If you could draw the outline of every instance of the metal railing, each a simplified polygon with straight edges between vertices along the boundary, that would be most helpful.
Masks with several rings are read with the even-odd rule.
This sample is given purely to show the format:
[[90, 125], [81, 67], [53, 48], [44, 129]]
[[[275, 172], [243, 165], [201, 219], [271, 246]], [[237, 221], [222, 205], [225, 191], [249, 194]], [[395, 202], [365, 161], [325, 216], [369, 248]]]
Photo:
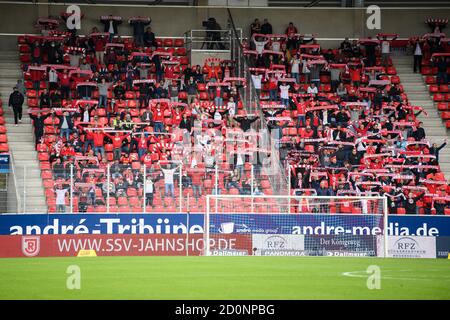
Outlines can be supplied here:
[[232, 39], [231, 34], [231, 30], [219, 30], [193, 29], [184, 33], [184, 38], [186, 47], [188, 51], [197, 50], [209, 50], [207, 51], [216, 50], [226, 51], [230, 50], [231, 46]]
[[12, 152], [10, 155], [10, 172], [8, 173], [7, 192], [7, 213], [16, 213], [23, 212], [24, 208], [22, 206], [22, 200], [19, 193], [19, 187], [17, 182], [15, 161]]
[[263, 168], [257, 167], [248, 162], [239, 162], [235, 166], [219, 161], [212, 167], [202, 163], [194, 165], [186, 165], [180, 161], [170, 161], [166, 164], [140, 165], [140, 161], [129, 165], [109, 164], [103, 168], [80, 168], [71, 163], [64, 169], [54, 169], [46, 181], [50, 181], [55, 187], [47, 187], [45, 193], [50, 213], [156, 213], [169, 212], [167, 213], [205, 212], [205, 199], [206, 194], [267, 195], [273, 194], [268, 178], [268, 171]]
[[255, 124], [256, 129], [263, 133], [264, 136], [268, 137], [267, 141], [263, 142], [263, 147], [270, 149], [270, 158], [265, 158], [270, 162], [271, 172], [270, 179], [274, 194], [285, 195], [289, 192], [288, 187], [289, 183], [287, 175], [287, 170], [281, 162], [279, 152], [279, 142], [276, 137], [280, 135], [275, 131], [282, 129], [275, 129], [269, 130], [268, 126], [261, 108], [259, 96], [254, 86], [250, 71], [249, 72], [250, 65], [247, 57], [243, 54], [242, 35], [242, 30], [236, 28], [230, 9], [227, 9], [232, 33], [231, 57], [236, 63], [236, 72], [238, 77], [242, 77], [246, 79], [247, 85], [243, 88], [241, 93], [243, 105], [249, 114], [256, 114], [260, 118]]

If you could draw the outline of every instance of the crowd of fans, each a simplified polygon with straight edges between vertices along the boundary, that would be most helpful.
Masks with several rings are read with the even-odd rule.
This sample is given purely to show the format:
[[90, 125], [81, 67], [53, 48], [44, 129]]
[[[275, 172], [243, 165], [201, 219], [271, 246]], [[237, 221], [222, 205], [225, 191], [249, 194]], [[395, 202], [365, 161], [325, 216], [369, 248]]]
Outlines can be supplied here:
[[[19, 37], [20, 51], [30, 58], [22, 64], [26, 82], [17, 84], [25, 86], [31, 118], [33, 122], [36, 146], [39, 154], [49, 210], [66, 211], [69, 203], [69, 190], [72, 185], [73, 210], [77, 212], [110, 210], [126, 212], [143, 210], [144, 195], [148, 211], [177, 211], [180, 197], [184, 199], [189, 195], [195, 199], [190, 210], [203, 210], [205, 193], [263, 194], [272, 192], [267, 179], [257, 166], [252, 173], [250, 161], [259, 146], [251, 126], [258, 118], [247, 119], [239, 92], [246, 84], [245, 79], [235, 77], [234, 61], [211, 58], [206, 60], [204, 65], [189, 65], [182, 39], [157, 39], [149, 26], [145, 33], [135, 31], [134, 40], [119, 37], [117, 29], [121, 21], [120, 17], [106, 16], [100, 19], [104, 25], [104, 33], [95, 28], [86, 36], [74, 36], [70, 33], [52, 30], [49, 35]], [[148, 24], [150, 19], [139, 18]], [[250, 179], [253, 173], [258, 179]]]
[[[208, 59], [203, 66], [189, 64], [182, 41], [157, 39], [149, 26], [151, 19], [141, 18], [134, 20], [134, 41], [117, 35], [121, 17], [106, 16], [101, 18], [104, 33], [95, 28], [85, 37], [54, 30], [49, 35], [19, 37], [20, 50], [30, 57], [23, 64], [30, 116], [34, 122], [36, 146], [39, 154], [49, 210], [65, 211], [68, 200], [69, 184], [73, 186], [75, 211], [142, 211], [143, 195], [149, 211], [175, 211], [181, 186], [184, 198], [189, 194], [196, 198], [193, 210], [204, 210], [204, 193], [271, 194], [272, 189], [260, 157], [269, 153], [260, 142], [260, 133], [253, 128], [268, 128], [291, 178], [290, 187], [296, 195], [387, 195], [391, 213], [409, 213], [444, 214], [448, 204], [449, 189], [439, 166], [439, 152], [447, 142], [428, 141], [418, 115], [424, 112], [420, 106], [410, 106], [390, 57], [391, 47], [396, 35], [380, 34], [377, 39], [344, 40], [337, 49], [323, 50], [313, 35], [301, 35], [291, 22], [283, 34], [275, 34], [267, 18], [262, 25], [257, 18], [251, 26], [251, 38], [242, 45], [251, 75], [251, 83], [236, 75], [235, 61]], [[247, 114], [240, 95], [251, 84], [259, 96], [258, 114]], [[445, 51], [438, 42], [430, 51]], [[427, 46], [419, 49], [428, 55]], [[447, 75], [439, 77], [446, 83]]]
[[[428, 214], [445, 214], [448, 207], [450, 189], [439, 165], [439, 153], [448, 141], [429, 141], [418, 115], [426, 114], [421, 107], [410, 104], [397, 75], [390, 56], [397, 34], [380, 34], [375, 38], [353, 40], [345, 39], [338, 48], [323, 50], [313, 35], [301, 35], [291, 22], [283, 34], [273, 34], [271, 26], [266, 18], [261, 26], [257, 18], [250, 26], [251, 40], [244, 45], [256, 91], [260, 96], [260, 104], [268, 126], [282, 129], [279, 148], [281, 160], [289, 166], [291, 188], [296, 195], [346, 196], [373, 195], [388, 196], [389, 213]], [[448, 50], [448, 40], [442, 34], [432, 34], [411, 38], [409, 45], [414, 57], [416, 71], [423, 65], [430, 65], [436, 69], [438, 82], [446, 85], [449, 71]]]

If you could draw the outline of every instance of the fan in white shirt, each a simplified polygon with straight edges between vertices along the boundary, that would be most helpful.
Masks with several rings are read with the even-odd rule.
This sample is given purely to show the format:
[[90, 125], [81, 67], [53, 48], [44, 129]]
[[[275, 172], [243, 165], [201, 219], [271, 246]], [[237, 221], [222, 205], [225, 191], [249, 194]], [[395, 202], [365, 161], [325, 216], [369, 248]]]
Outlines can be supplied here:
[[290, 85], [286, 84], [281, 84], [279, 88], [280, 88], [280, 95], [281, 99], [289, 99], [289, 93]]
[[251, 75], [252, 79], [255, 89], [260, 90], [262, 86], [261, 87], [262, 75], [258, 74], [253, 74]]
[[414, 55], [420, 55], [420, 56], [422, 55], [422, 51], [419, 43], [417, 43], [416, 46], [414, 53]]
[[316, 86], [313, 83], [308, 87], [307, 92], [308, 94], [312, 94], [316, 95], [318, 92], [318, 90]]
[[228, 112], [229, 116], [233, 117], [236, 113], [236, 104], [233, 97], [230, 97], [228, 102], [227, 105]]
[[254, 42], [256, 50], [259, 55], [262, 55], [263, 49], [264, 51], [265, 46], [268, 42], [267, 40], [263, 41], [258, 41], [254, 38], [251, 40]]
[[109, 23], [109, 28], [108, 32], [111, 34], [114, 34], [113, 20], [110, 20]]
[[276, 41], [275, 41], [273, 42], [272, 43], [272, 50], [278, 52], [280, 52], [280, 46], [281, 46], [280, 42]]
[[382, 53], [385, 54], [389, 54], [390, 52], [390, 45], [389, 41], [386, 40], [382, 42]]

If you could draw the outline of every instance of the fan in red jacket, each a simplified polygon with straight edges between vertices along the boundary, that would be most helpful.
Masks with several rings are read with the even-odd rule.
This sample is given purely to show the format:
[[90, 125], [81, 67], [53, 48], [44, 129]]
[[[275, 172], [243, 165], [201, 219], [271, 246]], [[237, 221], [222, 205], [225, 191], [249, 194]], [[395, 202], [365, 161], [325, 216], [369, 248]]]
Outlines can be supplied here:
[[160, 104], [158, 103], [155, 108], [156, 109], [152, 110], [153, 116], [154, 128], [154, 132], [165, 132], [164, 125], [164, 112], [165, 108], [162, 108]]
[[70, 78], [68, 74], [67, 70], [66, 68], [63, 72], [58, 74], [58, 78], [61, 92], [61, 98], [64, 99], [69, 99], [70, 97]]
[[220, 78], [220, 75], [221, 71], [220, 66], [215, 66], [214, 63], [210, 63], [212, 64], [209, 66], [206, 64], [205, 63], [204, 70], [206, 71], [207, 75], [207, 79], [211, 81], [213, 79], [215, 79], [217, 82]]
[[122, 134], [122, 135], [118, 132], [116, 132], [114, 136], [107, 133], [105, 133], [105, 137], [106, 136], [112, 140], [113, 150], [113, 159], [118, 161], [121, 157], [122, 151], [122, 146], [123, 140], [127, 139], [131, 134], [131, 132], [126, 134]]
[[44, 70], [36, 69], [31, 69], [30, 71], [30, 75], [31, 79], [33, 82], [33, 87], [35, 90], [39, 90], [40, 88], [40, 81], [44, 78], [46, 77], [45, 71]]

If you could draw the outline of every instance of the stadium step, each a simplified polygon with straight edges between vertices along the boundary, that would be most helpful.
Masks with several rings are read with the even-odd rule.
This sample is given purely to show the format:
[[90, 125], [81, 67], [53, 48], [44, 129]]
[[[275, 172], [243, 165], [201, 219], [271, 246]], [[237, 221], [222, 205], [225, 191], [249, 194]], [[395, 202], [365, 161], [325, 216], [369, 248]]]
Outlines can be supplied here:
[[0, 51], [0, 58], [3, 62], [5, 60], [3, 59], [14, 58], [19, 59], [19, 53], [18, 55], [17, 51]]
[[19, 198], [19, 211], [29, 213], [47, 213], [48, 211], [41, 174], [40, 164], [35, 150], [33, 128], [28, 113], [28, 106], [24, 103], [23, 112], [22, 123], [16, 127], [14, 124], [14, 118], [12, 109], [7, 106], [9, 96], [18, 79], [22, 79], [22, 73], [20, 69], [20, 63], [17, 53], [7, 52], [0, 52], [0, 94], [3, 100], [4, 119], [6, 123], [8, 143], [14, 166], [14, 174], [16, 190], [16, 194]]
[[[420, 106], [429, 114], [426, 117], [424, 113], [419, 115], [418, 119], [423, 122], [423, 126], [425, 130], [427, 139], [432, 143], [437, 143], [439, 146], [444, 140], [448, 138], [448, 132], [431, 97], [427, 86], [421, 74], [413, 72], [413, 56], [398, 55], [396, 56], [392, 56], [392, 60], [397, 72], [397, 74], [400, 78], [401, 83], [411, 105]], [[450, 176], [450, 145], [441, 150], [439, 157], [439, 162], [442, 171], [448, 179]]]

